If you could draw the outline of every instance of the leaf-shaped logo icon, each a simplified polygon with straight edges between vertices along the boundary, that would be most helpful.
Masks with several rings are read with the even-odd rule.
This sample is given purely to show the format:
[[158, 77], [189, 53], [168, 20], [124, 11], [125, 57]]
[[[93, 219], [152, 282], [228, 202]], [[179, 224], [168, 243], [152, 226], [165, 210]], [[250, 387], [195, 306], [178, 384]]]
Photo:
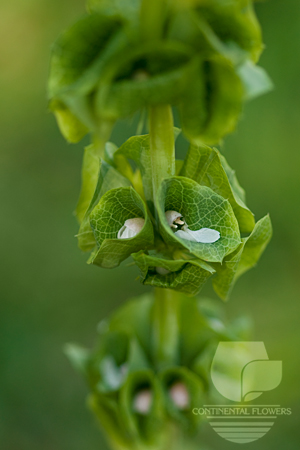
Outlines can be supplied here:
[[275, 388], [280, 384], [282, 375], [282, 365], [281, 361], [269, 361], [269, 359], [263, 342], [220, 342], [213, 360], [211, 370], [211, 375], [213, 383], [217, 390], [225, 397], [235, 402], [250, 401], [258, 397], [265, 391], [271, 390]]

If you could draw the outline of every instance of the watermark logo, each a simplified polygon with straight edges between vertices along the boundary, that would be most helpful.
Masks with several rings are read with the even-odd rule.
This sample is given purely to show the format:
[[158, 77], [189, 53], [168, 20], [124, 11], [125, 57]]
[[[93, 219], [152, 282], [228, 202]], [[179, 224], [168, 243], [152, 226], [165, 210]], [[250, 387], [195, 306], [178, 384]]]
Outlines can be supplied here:
[[262, 437], [270, 430], [278, 416], [291, 414], [291, 408], [282, 408], [278, 405], [268, 405], [248, 404], [253, 400], [258, 398], [265, 392], [275, 389], [280, 383], [282, 379], [282, 362], [269, 360], [265, 346], [263, 342], [220, 342], [212, 362], [211, 371], [212, 382], [217, 390], [221, 395], [236, 404], [224, 405], [206, 405], [202, 408], [195, 408], [193, 412], [198, 415], [205, 415], [213, 429], [223, 438], [234, 443], [247, 443], [252, 442]]

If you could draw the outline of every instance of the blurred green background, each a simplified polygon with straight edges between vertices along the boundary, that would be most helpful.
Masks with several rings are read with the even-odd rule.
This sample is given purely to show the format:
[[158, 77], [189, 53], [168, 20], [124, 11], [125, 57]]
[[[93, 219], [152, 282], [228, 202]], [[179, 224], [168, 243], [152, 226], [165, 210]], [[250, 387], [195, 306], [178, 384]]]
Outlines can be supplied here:
[[[61, 136], [52, 115], [48, 114], [45, 89], [51, 44], [61, 30], [84, 12], [84, 0], [2, 0], [0, 4], [0, 69], [1, 172], [0, 177], [1, 245], [0, 363], [0, 450], [85, 450], [106, 449], [105, 443], [91, 415], [84, 406], [87, 390], [83, 382], [70, 366], [62, 351], [64, 342], [75, 341], [91, 347], [95, 339], [97, 323], [119, 304], [134, 295], [144, 292], [145, 288], [135, 281], [137, 270], [124, 264], [118, 270], [106, 271], [86, 265], [87, 256], [78, 250], [76, 240], [77, 224], [72, 214], [78, 197], [83, 142], [75, 146], [67, 145]], [[255, 339], [264, 341], [270, 358], [283, 360], [283, 382], [268, 398], [270, 402], [293, 408], [292, 416], [279, 418], [276, 425], [264, 439], [248, 445], [257, 450], [266, 448], [292, 450], [299, 448], [300, 438], [298, 425], [300, 393], [299, 385], [300, 309], [299, 295], [300, 221], [299, 197], [300, 193], [299, 171], [300, 167], [300, 0], [272, 0], [255, 5], [263, 27], [266, 49], [260, 64], [267, 69], [276, 85], [273, 92], [247, 105], [237, 132], [226, 140], [224, 150], [227, 158], [236, 170], [241, 183], [248, 193], [248, 203], [258, 218], [270, 211], [274, 227], [274, 238], [258, 266], [239, 281], [226, 308], [229, 318], [248, 313], [255, 323]], [[206, 427], [203, 436], [204, 442], [212, 449], [232, 449], [232, 445], [221, 439]], [[121, 124], [114, 134], [115, 143], [120, 143], [135, 130], [128, 124]], [[211, 290], [207, 287], [204, 294], [211, 295]]]

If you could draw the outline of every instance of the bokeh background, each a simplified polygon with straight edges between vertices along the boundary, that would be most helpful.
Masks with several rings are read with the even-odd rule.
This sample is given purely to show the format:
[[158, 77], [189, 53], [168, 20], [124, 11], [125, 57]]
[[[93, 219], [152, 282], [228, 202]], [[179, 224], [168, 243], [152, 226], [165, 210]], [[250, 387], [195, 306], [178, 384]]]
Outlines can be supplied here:
[[[95, 340], [97, 323], [128, 298], [144, 291], [144, 287], [135, 281], [137, 270], [124, 264], [118, 270], [108, 271], [86, 265], [87, 256], [78, 250], [76, 240], [77, 225], [73, 213], [80, 186], [80, 167], [84, 142], [77, 145], [68, 145], [61, 136], [52, 115], [48, 114], [45, 89], [51, 44], [61, 30], [84, 12], [84, 0], [1, 0], [0, 5], [0, 161], [1, 263], [0, 346], [0, 450], [86, 450], [107, 449], [102, 436], [84, 404], [87, 391], [83, 381], [72, 369], [62, 351], [64, 343], [72, 341], [91, 346]], [[248, 104], [236, 133], [226, 139], [224, 149], [227, 159], [235, 168], [241, 183], [248, 193], [248, 203], [258, 219], [270, 211], [274, 227], [274, 238], [258, 266], [239, 281], [226, 308], [229, 318], [244, 314], [251, 315], [255, 324], [255, 339], [264, 341], [271, 359], [283, 360], [283, 381], [270, 398], [270, 402], [294, 409], [291, 416], [279, 418], [276, 425], [265, 438], [250, 445], [254, 449], [299, 449], [299, 411], [300, 285], [300, 208], [300, 4], [299, 0], [272, 0], [255, 5], [263, 27], [266, 48], [260, 64], [267, 69], [276, 85], [273, 92]], [[232, 444], [225, 442], [206, 427], [202, 439], [212, 449], [232, 449]], [[113, 138], [118, 145], [135, 130], [129, 123], [120, 125], [115, 131]], [[208, 287], [204, 294], [213, 295]]]

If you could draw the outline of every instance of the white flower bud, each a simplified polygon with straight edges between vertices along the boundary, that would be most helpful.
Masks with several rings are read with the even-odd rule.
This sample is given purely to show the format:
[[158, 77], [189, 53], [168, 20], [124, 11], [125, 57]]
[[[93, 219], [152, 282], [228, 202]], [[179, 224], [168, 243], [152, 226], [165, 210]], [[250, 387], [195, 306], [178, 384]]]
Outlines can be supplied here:
[[169, 391], [169, 393], [170, 397], [177, 408], [181, 410], [184, 410], [188, 408], [190, 403], [190, 397], [189, 393], [185, 384], [181, 382], [176, 382], [178, 383], [173, 384]]
[[126, 239], [131, 238], [137, 235], [142, 229], [145, 223], [145, 219], [143, 218], [132, 218], [134, 219], [130, 219], [126, 220], [124, 224], [119, 231], [117, 237], [119, 239]]
[[161, 275], [166, 275], [172, 272], [169, 271], [169, 270], [162, 267], [156, 267], [156, 272]]
[[152, 391], [149, 389], [145, 389], [140, 391], [135, 395], [133, 402], [133, 407], [134, 411], [138, 413], [143, 415], [147, 415], [149, 413], [152, 403]]

